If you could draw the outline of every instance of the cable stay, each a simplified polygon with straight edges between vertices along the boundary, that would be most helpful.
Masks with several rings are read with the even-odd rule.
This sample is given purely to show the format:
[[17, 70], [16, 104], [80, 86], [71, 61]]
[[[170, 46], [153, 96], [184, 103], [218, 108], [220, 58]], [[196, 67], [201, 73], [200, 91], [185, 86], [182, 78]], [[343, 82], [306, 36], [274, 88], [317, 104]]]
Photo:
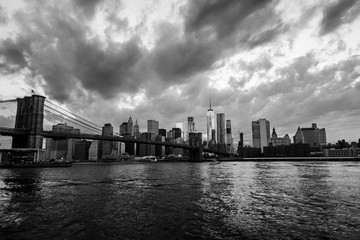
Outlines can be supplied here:
[[45, 109], [44, 111], [49, 114], [57, 117], [70, 122], [81, 127], [91, 131], [94, 132], [101, 133], [102, 131], [90, 128], [74, 121], [61, 116], [61, 115], [56, 114], [50, 111]]
[[9, 99], [7, 100], [0, 100], [0, 103], [15, 102], [17, 101], [17, 99]]
[[[60, 115], [56, 115], [62, 118], [67, 119], [69, 118], [76, 122], [78, 122], [80, 124], [84, 125], [97, 131], [103, 132], [101, 130], [93, 126], [88, 124], [73, 117], [67, 114], [65, 114], [51, 107], [47, 106], [44, 107], [50, 108], [53, 111], [58, 112], [56, 113], [62, 114]], [[62, 116], [61, 115], [66, 116], [67, 118], [62, 117]], [[49, 111], [48, 109], [47, 111]], [[56, 114], [55, 112], [54, 114]]]
[[96, 124], [81, 117], [61, 107], [47, 100], [44, 100], [47, 102], [61, 109], [62, 110], [71, 114], [82, 120], [87, 122], [97, 127], [98, 127], [102, 128], [103, 127]]

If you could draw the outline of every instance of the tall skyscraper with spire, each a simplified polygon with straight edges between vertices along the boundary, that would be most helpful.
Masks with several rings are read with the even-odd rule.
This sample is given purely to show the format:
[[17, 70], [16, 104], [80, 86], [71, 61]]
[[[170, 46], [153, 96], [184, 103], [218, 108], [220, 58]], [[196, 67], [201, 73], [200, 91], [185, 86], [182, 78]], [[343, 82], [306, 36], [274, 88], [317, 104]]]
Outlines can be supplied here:
[[209, 108], [207, 112], [207, 141], [213, 140], [215, 141], [215, 134], [212, 134], [215, 129], [216, 125], [215, 124], [215, 114], [212, 108], [211, 107], [211, 97], [210, 99], [210, 104]]
[[133, 121], [131, 115], [130, 116], [128, 121], [127, 132], [129, 134], [131, 135], [129, 136], [134, 136], [133, 123]]
[[139, 126], [136, 118], [135, 124], [133, 128], [134, 136], [136, 138], [140, 138]]

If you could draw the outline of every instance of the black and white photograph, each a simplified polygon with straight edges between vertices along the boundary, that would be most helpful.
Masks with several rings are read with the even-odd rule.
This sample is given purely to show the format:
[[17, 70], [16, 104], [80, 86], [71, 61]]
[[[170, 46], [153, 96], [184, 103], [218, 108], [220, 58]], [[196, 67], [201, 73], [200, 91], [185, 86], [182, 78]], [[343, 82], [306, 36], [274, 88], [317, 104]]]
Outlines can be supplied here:
[[166, 240], [309, 239], [360, 240], [360, 1], [353, 0], [39, 0], [0, 0], [0, 240], [35, 239], [81, 239]]

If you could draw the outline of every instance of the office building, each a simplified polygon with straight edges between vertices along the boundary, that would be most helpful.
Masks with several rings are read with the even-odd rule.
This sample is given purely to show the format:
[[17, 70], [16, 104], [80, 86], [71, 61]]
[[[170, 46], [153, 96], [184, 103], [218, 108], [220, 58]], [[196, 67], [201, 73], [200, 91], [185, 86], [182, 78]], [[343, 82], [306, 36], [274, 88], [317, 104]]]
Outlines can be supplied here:
[[174, 140], [175, 139], [182, 138], [182, 132], [180, 128], [172, 128], [172, 132]]
[[225, 144], [225, 115], [224, 113], [220, 113], [218, 114], [217, 115], [217, 143], [221, 144]]
[[158, 135], [166, 137], [166, 129], [159, 129], [159, 131]]
[[306, 143], [304, 141], [304, 136], [302, 131], [300, 127], [301, 126], [299, 126], [295, 134], [294, 139], [294, 144]]
[[[113, 148], [113, 143], [110, 141], [101, 141], [101, 157], [108, 155], [111, 155]], [[106, 123], [102, 129], [102, 135], [107, 136], [113, 136], [113, 128], [111, 124], [110, 123]]]
[[128, 132], [128, 122], [123, 122], [120, 126], [119, 131], [119, 135], [122, 136], [126, 136]]
[[89, 159], [89, 150], [92, 143], [91, 141], [83, 140], [81, 140], [75, 144], [75, 153], [74, 160], [85, 161]]
[[227, 145], [231, 145], [232, 147], [233, 141], [232, 135], [231, 124], [231, 120], [226, 120], [226, 143]]
[[216, 141], [215, 137], [216, 133], [215, 132], [215, 114], [212, 108], [211, 107], [211, 98], [210, 100], [210, 106], [207, 112], [207, 141], [210, 142], [211, 140]]
[[262, 152], [264, 147], [269, 145], [270, 133], [270, 122], [265, 119], [260, 119], [256, 121], [252, 121], [252, 129], [253, 147], [256, 148], [260, 148]]
[[127, 132], [129, 135], [130, 136], [134, 136], [134, 129], [132, 117], [130, 116], [128, 120], [127, 131]]
[[[46, 159], [61, 159], [61, 158], [69, 160], [73, 160], [75, 156], [75, 144], [81, 140], [75, 139], [55, 139], [47, 138], [46, 141], [46, 151], [45, 153]], [[76, 133], [80, 133], [80, 130], [67, 125], [68, 124], [63, 124], [59, 123], [59, 124], [53, 126], [52, 129], [53, 132], [59, 132]]]
[[304, 143], [306, 143], [310, 145], [312, 147], [316, 147], [324, 145], [326, 145], [326, 133], [325, 128], [321, 129], [318, 128], [316, 123], [312, 123], [312, 126], [309, 128], [301, 128], [304, 138]]
[[139, 126], [137, 120], [136, 120], [134, 125], [133, 130], [134, 137], [138, 139], [139, 137], [140, 139], [140, 135]]
[[273, 131], [270, 139], [270, 143], [273, 147], [278, 146], [285, 145], [289, 145], [291, 144], [291, 140], [288, 134], [287, 134], [283, 137], [278, 137], [276, 131], [274, 127], [273, 126]]
[[152, 134], [158, 135], [159, 131], [159, 122], [155, 120], [148, 120], [147, 122], [148, 126], [147, 124], [147, 129], [149, 133], [154, 133]]
[[[142, 156], [155, 156], [155, 145], [145, 144], [139, 144], [139, 155]], [[149, 132], [144, 132], [146, 133], [141, 133], [140, 138], [141, 140], [150, 141], [155, 141], [156, 134]]]
[[187, 126], [188, 124], [187, 128], [188, 126], [187, 131], [187, 135], [189, 135], [189, 133], [194, 132], [195, 132], [195, 126], [194, 117], [188, 117], [188, 121]]

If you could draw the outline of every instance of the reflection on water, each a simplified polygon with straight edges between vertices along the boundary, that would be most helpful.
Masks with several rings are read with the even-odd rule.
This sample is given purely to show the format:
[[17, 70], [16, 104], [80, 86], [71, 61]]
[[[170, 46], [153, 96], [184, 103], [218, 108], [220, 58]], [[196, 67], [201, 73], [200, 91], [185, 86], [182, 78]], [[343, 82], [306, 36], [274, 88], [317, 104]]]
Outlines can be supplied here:
[[360, 234], [360, 209], [359, 205], [360, 193], [358, 186], [360, 175], [360, 165], [356, 163], [318, 163], [314, 162], [296, 163], [277, 162], [241, 163], [229, 162], [216, 165], [205, 163], [157, 163], [105, 165], [76, 165], [71, 168], [59, 169], [38, 169], [0, 170], [0, 239], [165, 239], [350, 239], [356, 239]]

